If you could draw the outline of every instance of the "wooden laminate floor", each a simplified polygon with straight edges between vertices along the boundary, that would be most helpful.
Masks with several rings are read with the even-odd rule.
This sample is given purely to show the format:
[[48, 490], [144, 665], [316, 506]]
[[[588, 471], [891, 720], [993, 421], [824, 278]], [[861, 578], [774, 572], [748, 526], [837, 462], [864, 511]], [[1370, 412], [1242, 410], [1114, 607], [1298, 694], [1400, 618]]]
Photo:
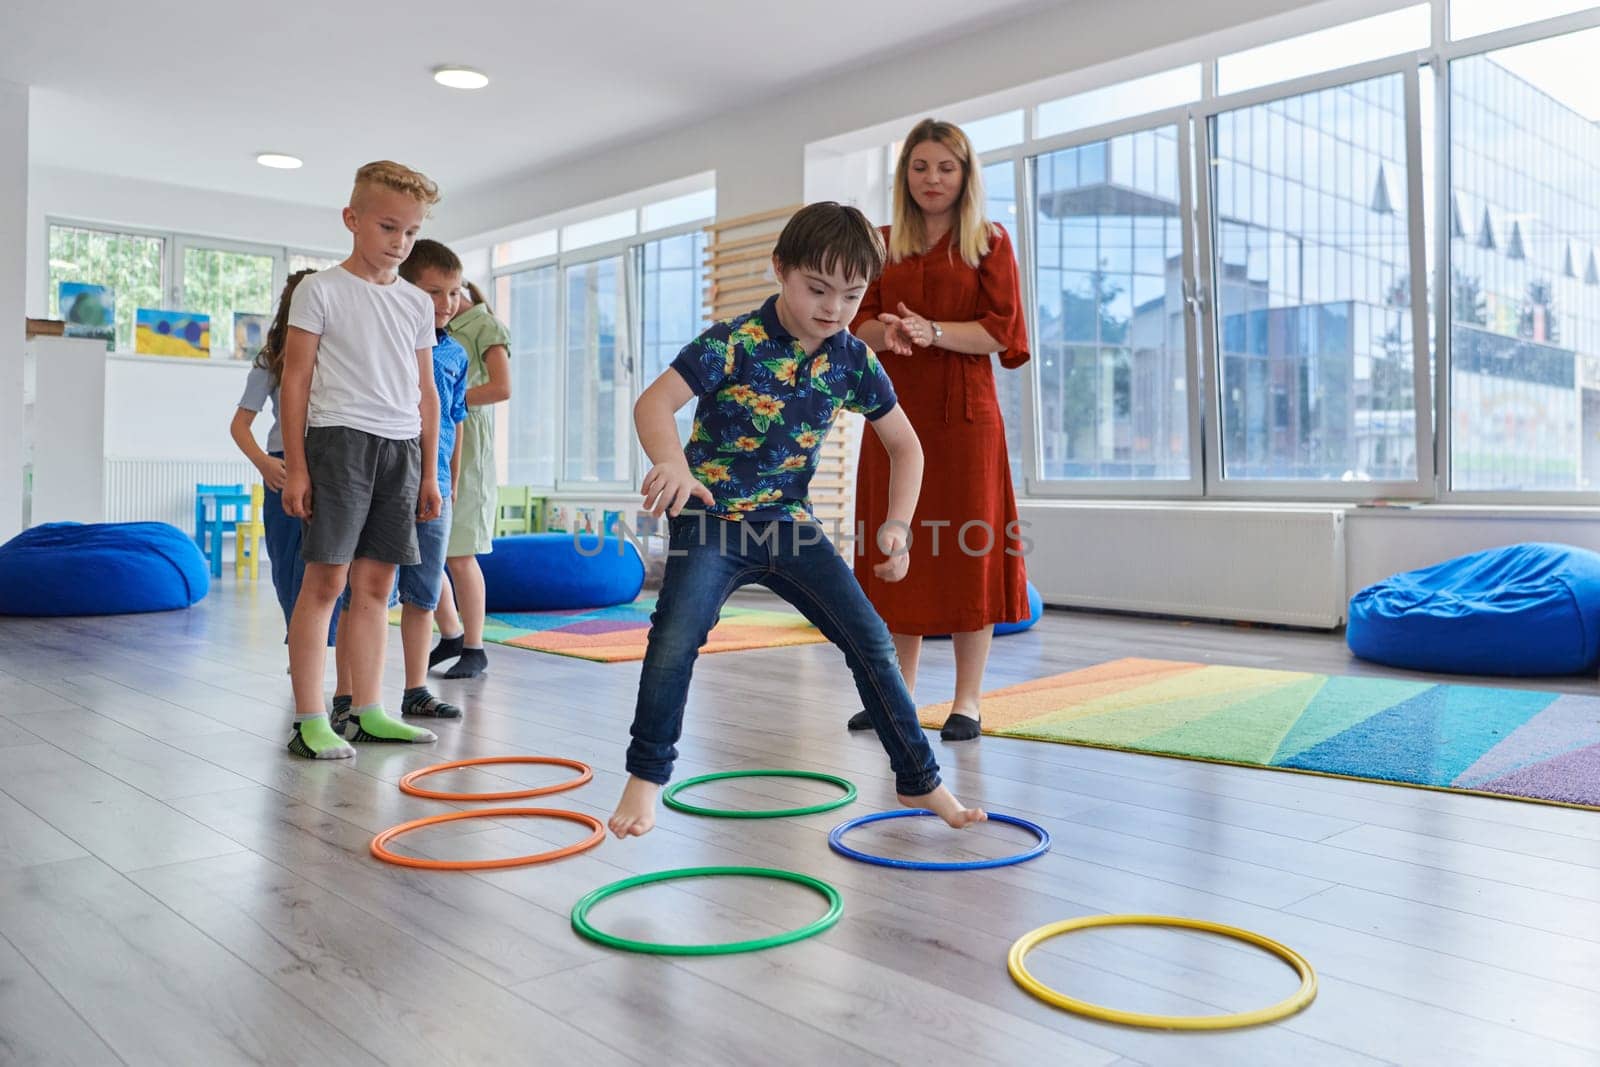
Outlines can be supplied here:
[[[781, 1064], [1579, 1064], [1600, 1064], [1600, 813], [1000, 738], [935, 749], [958, 795], [1045, 824], [1054, 849], [1026, 866], [956, 874], [904, 872], [853, 863], [830, 852], [825, 837], [842, 813], [783, 820], [700, 819], [666, 811], [653, 834], [546, 866], [477, 874], [416, 872], [372, 861], [367, 840], [396, 822], [461, 806], [405, 797], [394, 784], [406, 771], [448, 758], [541, 753], [591, 761], [595, 781], [576, 791], [526, 803], [607, 815], [619, 791], [638, 664], [595, 664], [490, 645], [487, 677], [434, 686], [468, 711], [429, 747], [362, 746], [355, 762], [301, 762], [284, 752], [290, 703], [278, 611], [265, 578], [255, 585], [224, 580], [191, 612], [81, 620], [0, 620], [0, 1063]], [[1052, 920], [1093, 912], [1171, 912], [1243, 926], [1289, 943], [1318, 968], [1320, 997], [1289, 1021], [1239, 1033], [1175, 1034], [1122, 1028], [1065, 1014], [1028, 998], [1006, 975], [1005, 953], [1016, 936]], [[877, 740], [842, 729], [857, 702], [839, 652], [818, 646], [705, 656], [698, 666], [678, 772], [785, 766], [844, 774], [862, 791], [850, 815], [893, 807], [892, 781]], [[567, 913], [585, 891], [634, 873], [698, 864], [772, 865], [814, 873], [843, 892], [845, 917], [823, 936], [765, 953], [675, 960], [609, 951], [575, 936]], [[1031, 964], [1042, 979], [1084, 998], [1146, 1012], [1205, 1013], [1267, 1005], [1295, 988], [1289, 969], [1251, 949], [1202, 935], [1127, 929], [1076, 934], [1037, 949]], [[990, 688], [1127, 655], [1349, 673], [1391, 673], [1351, 661], [1338, 636], [1052, 612], [1033, 631], [995, 642]], [[808, 922], [822, 903], [803, 887], [748, 878], [653, 886], [601, 904], [593, 919], [616, 934], [673, 941], [746, 939]], [[574, 824], [518, 818], [419, 832], [403, 847], [437, 858], [473, 858], [540, 851], [582, 836]], [[858, 846], [919, 858], [998, 856], [1024, 845], [1025, 834], [994, 824], [958, 836], [920, 819], [862, 829]], [[705, 788], [703, 802], [769, 807], [828, 794], [812, 783], [754, 780]], [[466, 789], [551, 781], [567, 772], [519, 768], [438, 778]], [[928, 644], [919, 698], [947, 700], [953, 673], [948, 643]], [[388, 693], [399, 699], [398, 631], [391, 631]], [[1592, 691], [1590, 679], [1539, 683], [1539, 688]]]

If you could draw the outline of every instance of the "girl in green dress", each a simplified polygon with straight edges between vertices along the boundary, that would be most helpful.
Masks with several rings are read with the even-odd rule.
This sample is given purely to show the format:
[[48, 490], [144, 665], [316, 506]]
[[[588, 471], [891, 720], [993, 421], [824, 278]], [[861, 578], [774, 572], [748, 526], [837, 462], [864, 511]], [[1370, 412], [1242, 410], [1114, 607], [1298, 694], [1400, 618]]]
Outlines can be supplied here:
[[480, 290], [469, 281], [466, 286], [474, 302], [447, 324], [448, 333], [467, 350], [469, 360], [466, 401], [469, 413], [461, 429], [460, 475], [446, 555], [449, 582], [440, 599], [436, 615], [442, 639], [430, 654], [430, 667], [455, 657], [458, 661], [444, 673], [447, 678], [471, 678], [483, 673], [488, 665], [482, 642], [485, 617], [485, 583], [476, 556], [491, 552], [497, 499], [493, 405], [510, 398], [509, 331], [493, 314]]

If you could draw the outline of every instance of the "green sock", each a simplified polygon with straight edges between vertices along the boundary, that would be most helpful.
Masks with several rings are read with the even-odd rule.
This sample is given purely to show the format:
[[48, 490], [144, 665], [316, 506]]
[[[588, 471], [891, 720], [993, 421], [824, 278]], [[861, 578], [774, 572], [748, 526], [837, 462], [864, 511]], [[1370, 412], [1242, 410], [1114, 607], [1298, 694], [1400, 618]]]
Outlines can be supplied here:
[[296, 720], [294, 734], [287, 746], [291, 752], [304, 758], [323, 759], [351, 758], [355, 755], [354, 750], [332, 729], [327, 714], [319, 714]]
[[414, 726], [388, 716], [381, 705], [374, 704], [355, 710], [354, 715], [358, 723], [356, 734], [351, 740], [361, 742], [429, 743], [437, 740], [436, 735], [428, 730]]

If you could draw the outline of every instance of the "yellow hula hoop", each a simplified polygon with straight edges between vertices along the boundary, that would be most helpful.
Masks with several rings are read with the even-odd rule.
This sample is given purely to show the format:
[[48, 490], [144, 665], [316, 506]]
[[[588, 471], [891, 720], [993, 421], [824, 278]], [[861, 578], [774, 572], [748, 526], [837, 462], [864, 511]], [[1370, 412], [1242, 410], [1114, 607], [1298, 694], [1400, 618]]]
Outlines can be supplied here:
[[[1008, 955], [1008, 971], [1015, 982], [1028, 993], [1050, 1005], [1094, 1019], [1139, 1027], [1172, 1030], [1221, 1030], [1248, 1027], [1277, 1021], [1297, 1013], [1313, 1001], [1317, 992], [1317, 978], [1310, 964], [1298, 953], [1277, 941], [1241, 928], [1190, 918], [1153, 915], [1092, 915], [1060, 921], [1036, 929], [1022, 936], [1012, 945]], [[1262, 948], [1287, 962], [1301, 978], [1301, 986], [1293, 995], [1269, 1007], [1230, 1014], [1187, 1016], [1163, 1016], [1109, 1008], [1062, 994], [1041, 983], [1028, 970], [1024, 961], [1028, 953], [1044, 941], [1075, 930], [1108, 926], [1154, 926], [1186, 928], [1234, 938]]]

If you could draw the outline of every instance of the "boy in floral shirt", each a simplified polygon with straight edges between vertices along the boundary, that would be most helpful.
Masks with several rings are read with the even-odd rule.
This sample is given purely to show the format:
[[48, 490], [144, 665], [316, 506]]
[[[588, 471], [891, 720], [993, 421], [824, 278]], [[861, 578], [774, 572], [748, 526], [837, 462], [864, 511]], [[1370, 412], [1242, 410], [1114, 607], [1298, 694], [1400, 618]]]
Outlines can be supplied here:
[[[944, 785], [899, 670], [889, 631], [811, 513], [807, 489], [832, 419], [847, 410], [865, 414], [892, 461], [887, 520], [876, 539], [888, 558], [873, 569], [881, 581], [900, 581], [907, 571], [906, 544], [923, 474], [921, 447], [875, 355], [846, 329], [885, 256], [881, 237], [858, 210], [829, 202], [809, 205], [789, 220], [772, 256], [781, 291], [755, 312], [713, 326], [689, 345], [639, 399], [634, 412], [641, 444], [654, 464], [642, 485], [647, 509], [669, 515], [669, 558], [649, 637], [626, 761], [630, 777], [609, 826], [618, 839], [652, 829], [659, 790], [670, 778], [694, 661], [728, 596], [742, 584], [761, 583], [789, 601], [843, 651], [865, 708], [889, 756], [901, 803], [931, 809], [956, 828], [987, 818], [982, 810], [963, 807]], [[699, 398], [690, 442], [680, 449], [673, 414], [693, 397]], [[692, 498], [705, 505], [703, 512], [684, 512]]]

